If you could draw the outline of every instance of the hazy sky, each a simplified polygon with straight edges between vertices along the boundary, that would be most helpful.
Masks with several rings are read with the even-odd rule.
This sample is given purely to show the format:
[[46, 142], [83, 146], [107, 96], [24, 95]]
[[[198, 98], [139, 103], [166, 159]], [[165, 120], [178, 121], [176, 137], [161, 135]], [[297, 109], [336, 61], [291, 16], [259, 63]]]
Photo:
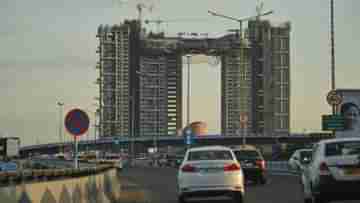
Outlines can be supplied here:
[[[16, 0], [0, 0], [0, 7], [0, 114], [0, 134], [21, 137], [23, 145], [58, 141], [58, 129], [59, 113], [56, 102], [60, 100], [66, 103], [66, 111], [77, 106], [92, 112], [96, 107], [94, 98], [98, 93], [97, 87], [93, 83], [98, 76], [94, 67], [97, 60], [96, 49], [98, 42], [95, 36], [98, 25], [120, 23], [123, 19], [137, 16], [134, 0], [123, 1], [105, 0], [34, 0], [30, 1]], [[266, 18], [276, 22], [291, 21], [291, 128], [292, 132], [321, 130], [321, 114], [329, 113], [330, 109], [326, 102], [325, 97], [330, 87], [329, 0], [264, 0], [264, 10], [274, 9], [275, 13]], [[220, 33], [230, 29], [238, 28], [238, 23], [207, 15], [207, 10], [211, 9], [235, 17], [251, 16], [255, 14], [256, 0], [153, 0], [155, 3], [152, 12], [144, 11], [144, 19], [166, 19], [203, 18], [209, 20], [198, 22], [183, 22], [164, 24], [160, 27], [172, 35], [178, 32], [197, 32]], [[336, 15], [336, 48], [337, 88], [360, 88], [358, 52], [360, 45], [360, 13], [360, 0], [338, 0], [335, 5]], [[192, 66], [192, 86], [191, 119], [208, 121], [210, 132], [220, 132], [220, 82], [219, 67], [210, 67], [206, 64]]]

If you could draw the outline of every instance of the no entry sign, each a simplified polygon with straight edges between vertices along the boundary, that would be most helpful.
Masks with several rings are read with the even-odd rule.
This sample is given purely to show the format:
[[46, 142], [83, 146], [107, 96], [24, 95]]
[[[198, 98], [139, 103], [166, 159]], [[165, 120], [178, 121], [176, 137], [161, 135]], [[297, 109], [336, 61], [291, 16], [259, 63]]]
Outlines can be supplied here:
[[85, 134], [88, 130], [90, 121], [88, 115], [83, 110], [79, 109], [73, 109], [66, 114], [65, 121], [65, 127], [68, 132], [72, 135], [76, 137]]

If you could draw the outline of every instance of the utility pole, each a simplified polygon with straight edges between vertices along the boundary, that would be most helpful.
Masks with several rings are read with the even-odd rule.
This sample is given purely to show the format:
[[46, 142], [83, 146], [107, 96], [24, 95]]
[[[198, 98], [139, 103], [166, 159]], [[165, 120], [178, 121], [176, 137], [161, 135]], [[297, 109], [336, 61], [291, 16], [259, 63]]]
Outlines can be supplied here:
[[187, 127], [189, 126], [190, 122], [190, 62], [191, 56], [189, 53], [187, 56], [186, 54], [187, 60], [187, 67], [188, 65], [187, 72]]
[[[335, 85], [335, 50], [334, 27], [334, 0], [330, 0], [330, 23], [331, 41], [331, 90], [335, 90], [336, 86]], [[333, 114], [337, 113], [336, 112], [336, 107], [334, 104], [332, 107]]]
[[[335, 91], [336, 86], [335, 85], [335, 43], [334, 34], [335, 36], [334, 29], [334, 1], [332, 0], [330, 0], [330, 23], [331, 47], [331, 90], [334, 91]], [[334, 103], [332, 106], [332, 114], [335, 115], [336, 113], [336, 106]], [[334, 138], [336, 135], [336, 131], [334, 130], [332, 132]]]

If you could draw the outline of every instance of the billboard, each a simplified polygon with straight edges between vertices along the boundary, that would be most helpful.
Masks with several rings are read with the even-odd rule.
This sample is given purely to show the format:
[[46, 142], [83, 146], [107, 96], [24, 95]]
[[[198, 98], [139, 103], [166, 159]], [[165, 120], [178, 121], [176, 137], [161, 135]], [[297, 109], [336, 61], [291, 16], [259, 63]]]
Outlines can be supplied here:
[[8, 137], [4, 138], [0, 138], [0, 156], [4, 157], [8, 157], [9, 158], [19, 156], [20, 143], [20, 139], [16, 137]]
[[336, 92], [341, 98], [341, 103], [337, 106], [336, 110], [337, 114], [343, 116], [345, 120], [344, 125], [344, 130], [338, 131], [336, 131], [336, 137], [360, 137], [360, 89], [337, 89]]

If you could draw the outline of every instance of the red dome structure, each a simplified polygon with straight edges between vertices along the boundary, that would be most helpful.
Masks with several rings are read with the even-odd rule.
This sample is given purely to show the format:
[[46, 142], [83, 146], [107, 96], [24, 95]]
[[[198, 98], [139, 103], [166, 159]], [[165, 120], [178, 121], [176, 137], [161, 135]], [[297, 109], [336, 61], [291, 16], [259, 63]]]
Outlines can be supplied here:
[[195, 136], [203, 136], [208, 134], [208, 128], [207, 123], [206, 123], [202, 121], [195, 121], [190, 124], [190, 127], [192, 131]]

